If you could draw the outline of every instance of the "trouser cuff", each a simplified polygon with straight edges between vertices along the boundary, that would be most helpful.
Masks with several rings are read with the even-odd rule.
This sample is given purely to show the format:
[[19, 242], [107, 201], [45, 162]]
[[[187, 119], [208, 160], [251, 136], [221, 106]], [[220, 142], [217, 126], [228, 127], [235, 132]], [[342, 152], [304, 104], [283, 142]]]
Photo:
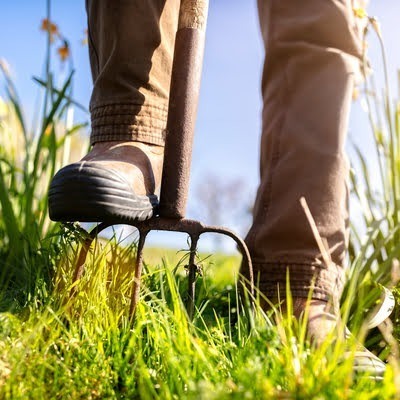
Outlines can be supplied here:
[[114, 104], [92, 107], [91, 112], [92, 131], [90, 141], [92, 145], [97, 142], [112, 141], [137, 141], [162, 146], [164, 146], [166, 129], [167, 113], [167, 106], [140, 105], [134, 104]]
[[309, 295], [313, 299], [328, 301], [334, 301], [334, 303], [338, 303], [343, 290], [344, 282], [344, 273], [343, 268], [333, 264], [328, 267], [319, 265], [315, 266], [307, 264], [267, 263], [254, 263], [253, 267], [255, 283], [260, 292], [270, 299], [285, 299], [287, 294], [286, 292], [287, 282], [289, 282], [291, 296], [294, 298], [307, 298]]

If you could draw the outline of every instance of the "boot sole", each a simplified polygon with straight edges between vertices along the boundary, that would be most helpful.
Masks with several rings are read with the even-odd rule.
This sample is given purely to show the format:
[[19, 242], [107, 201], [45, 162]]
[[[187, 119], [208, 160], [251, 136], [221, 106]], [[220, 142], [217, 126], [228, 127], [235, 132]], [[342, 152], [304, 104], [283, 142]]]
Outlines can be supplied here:
[[50, 185], [48, 199], [50, 220], [68, 222], [74, 221], [87, 222], [116, 222], [143, 221], [153, 216], [158, 205], [157, 195], [139, 196], [134, 193], [128, 183], [115, 171], [110, 171], [101, 167], [94, 162], [80, 162], [62, 168], [54, 177]]

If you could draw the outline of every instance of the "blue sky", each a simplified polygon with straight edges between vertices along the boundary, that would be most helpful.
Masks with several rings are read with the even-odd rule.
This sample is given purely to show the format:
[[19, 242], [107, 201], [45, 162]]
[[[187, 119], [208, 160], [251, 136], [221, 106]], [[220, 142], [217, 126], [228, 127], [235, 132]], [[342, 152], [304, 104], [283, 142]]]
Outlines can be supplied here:
[[[211, 0], [198, 121], [193, 158], [192, 177], [192, 188], [209, 172], [227, 178], [240, 177], [247, 182], [254, 193], [258, 182], [258, 144], [260, 136], [260, 118], [261, 102], [259, 86], [263, 55], [255, 0]], [[0, 0], [0, 58], [5, 58], [10, 65], [26, 110], [31, 114], [39, 91], [30, 77], [42, 75], [45, 50], [45, 36], [39, 29], [40, 23], [46, 12], [44, 0]], [[70, 42], [76, 71], [74, 91], [76, 99], [83, 104], [88, 105], [91, 89], [91, 79], [86, 47], [80, 44], [86, 24], [86, 18], [83, 0], [52, 0], [52, 18]], [[370, 3], [369, 14], [377, 16], [381, 23], [389, 57], [390, 71], [394, 85], [396, 68], [400, 66], [400, 2], [396, 0], [375, 0]], [[359, 105], [354, 104], [350, 124], [350, 137], [369, 152], [371, 145], [366, 138], [370, 136], [366, 117]], [[379, 78], [380, 60], [375, 40], [370, 43], [370, 54]], [[57, 60], [54, 65], [56, 69], [61, 68]], [[193, 189], [189, 205], [193, 203]]]

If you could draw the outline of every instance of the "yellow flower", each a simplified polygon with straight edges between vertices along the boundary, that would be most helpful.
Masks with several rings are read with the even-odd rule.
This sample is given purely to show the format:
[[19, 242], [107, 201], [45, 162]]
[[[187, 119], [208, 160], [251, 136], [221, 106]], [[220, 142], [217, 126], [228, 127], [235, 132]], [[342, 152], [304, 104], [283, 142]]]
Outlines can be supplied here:
[[68, 42], [65, 39], [63, 42], [63, 45], [58, 48], [57, 51], [58, 54], [61, 60], [62, 61], [64, 62], [70, 55], [70, 51]]
[[81, 44], [84, 46], [88, 44], [88, 31], [86, 28], [84, 31], [84, 36], [82, 40], [81, 39]]
[[361, 7], [357, 7], [359, 8], [353, 8], [353, 12], [356, 17], [362, 19], [366, 17], [367, 17], [367, 13], [365, 9]]
[[53, 42], [54, 36], [60, 35], [59, 34], [59, 33], [57, 25], [53, 23], [49, 20], [46, 17], [44, 20], [43, 18], [40, 28], [41, 30], [49, 33], [50, 37], [50, 38]]

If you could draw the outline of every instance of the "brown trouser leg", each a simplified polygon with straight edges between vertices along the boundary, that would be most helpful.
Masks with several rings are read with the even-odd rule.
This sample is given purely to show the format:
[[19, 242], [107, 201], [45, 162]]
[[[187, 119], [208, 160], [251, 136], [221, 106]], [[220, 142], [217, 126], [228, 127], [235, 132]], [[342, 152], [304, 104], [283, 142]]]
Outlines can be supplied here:
[[[262, 32], [266, 50], [266, 58], [263, 74], [262, 91], [264, 103], [263, 112], [263, 132], [261, 144], [261, 180], [254, 209], [254, 222], [247, 238], [260, 288], [266, 295], [275, 298], [280, 290], [284, 291], [288, 272], [290, 279], [292, 296], [297, 297], [306, 297], [312, 289], [313, 298], [327, 300], [332, 297], [337, 300], [342, 291], [344, 276], [344, 266], [348, 229], [348, 163], [344, 151], [352, 92], [360, 54], [360, 31], [353, 16], [352, 0], [307, 0], [299, 4], [298, 0], [259, 0], [259, 10]], [[319, 249], [299, 200], [303, 195], [306, 199], [321, 236], [330, 248], [333, 264], [328, 265], [322, 260]]]
[[[354, 78], [356, 59], [360, 54], [360, 45], [353, 18], [351, 0], [259, 0], [260, 19], [266, 50], [262, 87], [264, 102], [261, 154], [261, 181], [254, 210], [254, 222], [247, 239], [259, 277], [260, 287], [268, 296], [276, 296], [278, 285], [284, 287], [288, 269], [290, 274], [292, 294], [305, 298], [312, 287], [314, 298], [327, 299], [340, 294], [343, 283], [343, 265], [346, 249], [348, 217], [347, 207], [348, 195], [347, 185], [348, 165], [344, 153], [344, 146]], [[89, 48], [94, 84], [91, 102], [92, 126], [91, 142], [115, 140], [135, 140], [163, 146], [174, 41], [180, 0], [87, 0], [89, 23]], [[301, 195], [306, 198], [321, 234], [331, 248], [334, 264], [325, 266], [299, 201]]]
[[139, 141], [163, 146], [164, 141], [174, 43], [178, 20], [179, 0], [86, 0], [88, 19], [89, 52], [94, 86], [90, 106], [92, 125], [91, 143], [114, 140]]

